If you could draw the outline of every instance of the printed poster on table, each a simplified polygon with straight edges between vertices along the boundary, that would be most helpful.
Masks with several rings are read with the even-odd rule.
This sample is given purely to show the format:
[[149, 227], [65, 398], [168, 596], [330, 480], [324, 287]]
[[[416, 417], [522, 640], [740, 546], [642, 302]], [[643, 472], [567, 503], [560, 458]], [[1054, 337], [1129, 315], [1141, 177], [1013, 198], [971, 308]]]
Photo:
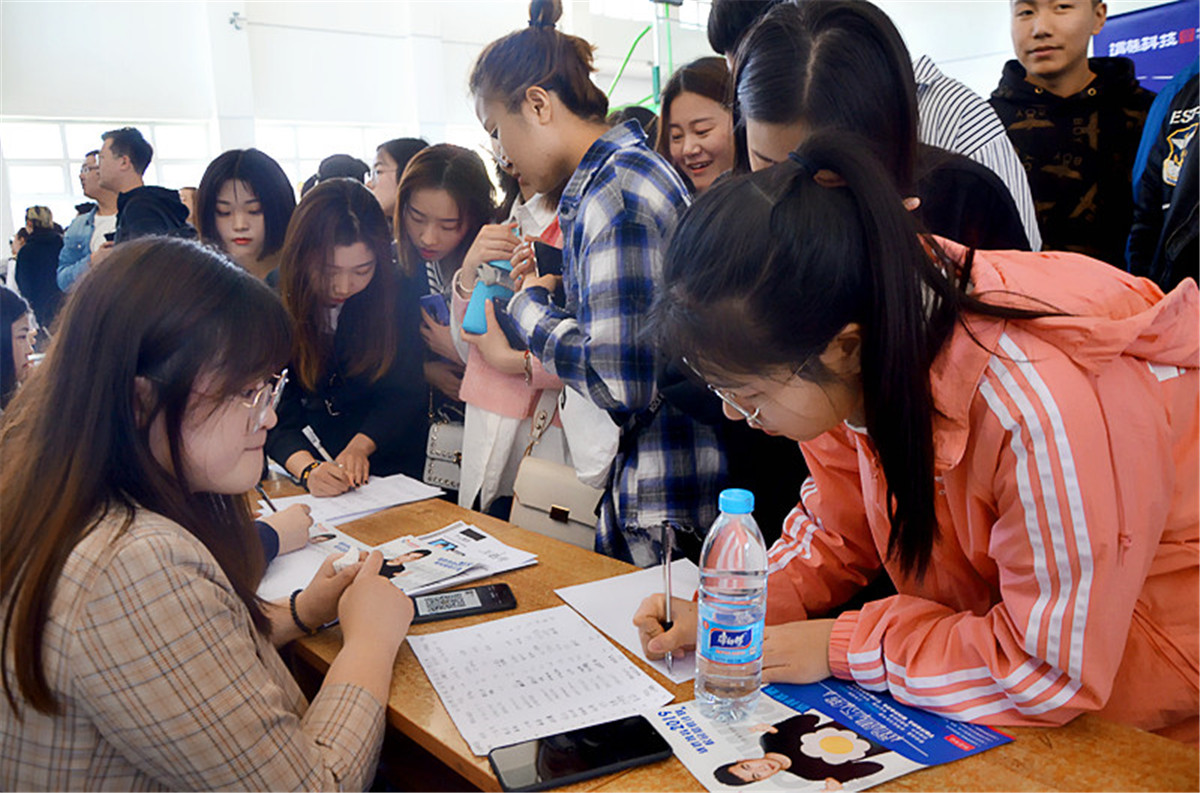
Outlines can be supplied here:
[[1012, 739], [990, 728], [953, 721], [899, 704], [890, 695], [873, 693], [852, 683], [831, 679], [811, 685], [767, 685], [753, 717], [737, 724], [720, 724], [700, 716], [694, 702], [665, 706], [647, 715], [694, 777], [710, 791], [826, 790], [838, 784], [847, 790], [861, 790], [926, 767], [948, 763], [1008, 742]]

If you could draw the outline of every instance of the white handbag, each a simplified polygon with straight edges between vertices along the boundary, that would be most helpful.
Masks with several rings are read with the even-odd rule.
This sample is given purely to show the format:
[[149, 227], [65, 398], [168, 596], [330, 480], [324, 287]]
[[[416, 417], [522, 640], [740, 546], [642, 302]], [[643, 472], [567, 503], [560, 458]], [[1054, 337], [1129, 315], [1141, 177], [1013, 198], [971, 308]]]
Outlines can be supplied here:
[[594, 488], [604, 488], [607, 484], [610, 470], [618, 449], [621, 430], [612, 420], [608, 412], [597, 406], [586, 397], [568, 387], [563, 387], [559, 401], [559, 413], [575, 473], [579, 481]]
[[427, 484], [453, 491], [459, 488], [461, 473], [462, 450], [464, 434], [464, 423], [460, 420], [454, 421], [441, 412], [430, 424], [427, 437], [426, 462], [423, 473], [423, 481]]
[[531, 422], [530, 439], [516, 477], [510, 523], [588, 549], [595, 547], [596, 508], [604, 491], [580, 482], [575, 469], [571, 466], [532, 456], [531, 452], [553, 419], [557, 394], [544, 391]]

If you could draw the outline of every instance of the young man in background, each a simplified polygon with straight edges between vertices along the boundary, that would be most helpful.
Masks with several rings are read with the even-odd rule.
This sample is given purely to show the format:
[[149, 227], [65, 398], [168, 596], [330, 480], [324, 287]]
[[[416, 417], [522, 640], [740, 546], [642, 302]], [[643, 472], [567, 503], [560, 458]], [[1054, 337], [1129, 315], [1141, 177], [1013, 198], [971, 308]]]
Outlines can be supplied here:
[[1045, 249], [1077, 251], [1122, 267], [1132, 218], [1131, 170], [1153, 93], [1138, 86], [1132, 61], [1126, 58], [1087, 58], [1089, 40], [1103, 28], [1108, 8], [1098, 0], [1011, 0], [1011, 32], [1016, 58], [1005, 65], [1002, 80], [990, 99], [1027, 171]]

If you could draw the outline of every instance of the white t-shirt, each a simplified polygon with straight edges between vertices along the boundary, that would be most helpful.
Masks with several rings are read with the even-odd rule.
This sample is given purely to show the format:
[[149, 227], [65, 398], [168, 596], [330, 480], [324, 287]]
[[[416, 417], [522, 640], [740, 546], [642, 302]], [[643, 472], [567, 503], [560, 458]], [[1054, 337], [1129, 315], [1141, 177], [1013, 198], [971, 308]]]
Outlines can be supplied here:
[[106, 241], [105, 234], [114, 232], [116, 227], [117, 214], [104, 216], [97, 214], [94, 218], [94, 229], [90, 244], [90, 249], [92, 253], [96, 252]]

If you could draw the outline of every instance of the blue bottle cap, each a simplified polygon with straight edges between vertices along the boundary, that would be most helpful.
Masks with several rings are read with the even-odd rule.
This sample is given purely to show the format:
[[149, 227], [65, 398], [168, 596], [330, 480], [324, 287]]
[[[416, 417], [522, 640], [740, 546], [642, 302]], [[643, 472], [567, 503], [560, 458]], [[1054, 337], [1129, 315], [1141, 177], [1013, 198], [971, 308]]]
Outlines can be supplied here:
[[739, 488], [730, 488], [722, 491], [719, 496], [719, 508], [721, 512], [732, 514], [751, 514], [754, 507], [754, 496], [751, 491]]

